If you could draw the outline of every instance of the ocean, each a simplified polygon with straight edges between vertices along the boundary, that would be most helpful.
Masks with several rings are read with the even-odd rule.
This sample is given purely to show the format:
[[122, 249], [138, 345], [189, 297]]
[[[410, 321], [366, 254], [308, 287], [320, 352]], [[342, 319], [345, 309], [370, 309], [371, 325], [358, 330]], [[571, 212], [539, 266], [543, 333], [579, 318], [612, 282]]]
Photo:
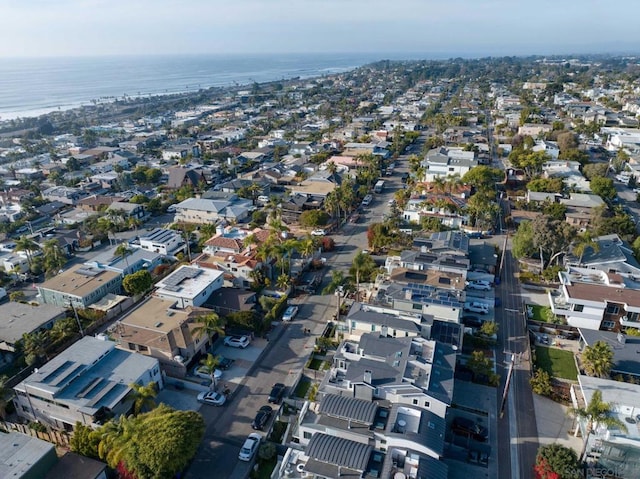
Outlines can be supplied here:
[[343, 72], [380, 59], [370, 54], [290, 54], [286, 55], [224, 55], [136, 56], [82, 58], [0, 58], [0, 121], [14, 118], [38, 116], [58, 109], [62, 110], [76, 107], [96, 101], [108, 101], [116, 98], [155, 95], [196, 91], [203, 88], [251, 84], [297, 77], [306, 78]]

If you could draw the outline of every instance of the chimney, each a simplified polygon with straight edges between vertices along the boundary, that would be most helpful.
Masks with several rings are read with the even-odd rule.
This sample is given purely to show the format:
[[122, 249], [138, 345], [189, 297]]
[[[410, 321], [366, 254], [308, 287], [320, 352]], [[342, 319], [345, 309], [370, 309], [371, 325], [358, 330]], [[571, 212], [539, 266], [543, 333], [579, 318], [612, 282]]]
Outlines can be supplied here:
[[363, 379], [365, 383], [371, 385], [372, 379], [372, 371], [370, 370], [365, 370], [364, 372]]

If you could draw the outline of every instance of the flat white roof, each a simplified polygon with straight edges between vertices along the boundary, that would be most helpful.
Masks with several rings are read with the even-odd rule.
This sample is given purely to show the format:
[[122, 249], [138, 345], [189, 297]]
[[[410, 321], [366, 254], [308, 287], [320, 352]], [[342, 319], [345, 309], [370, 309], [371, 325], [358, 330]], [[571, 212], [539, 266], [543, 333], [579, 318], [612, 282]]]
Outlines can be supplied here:
[[210, 284], [214, 282], [223, 275], [222, 271], [188, 265], [183, 265], [175, 271], [155, 284], [158, 289], [157, 293], [161, 295], [172, 296], [192, 299], [196, 297], [206, 289]]

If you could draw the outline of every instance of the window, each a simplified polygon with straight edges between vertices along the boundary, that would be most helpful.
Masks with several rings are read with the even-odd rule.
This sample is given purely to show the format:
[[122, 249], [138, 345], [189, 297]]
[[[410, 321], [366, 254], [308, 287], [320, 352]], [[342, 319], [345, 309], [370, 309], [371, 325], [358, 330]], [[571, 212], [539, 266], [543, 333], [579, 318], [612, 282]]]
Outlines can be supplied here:
[[305, 431], [304, 431], [303, 435], [304, 439], [311, 439], [312, 435], [312, 433]]
[[352, 320], [351, 323], [351, 327], [352, 329], [356, 329], [356, 321]]
[[426, 408], [430, 408], [430, 402], [428, 401], [424, 401], [424, 407]]
[[575, 304], [573, 308], [573, 311], [578, 312], [582, 312], [584, 308], [584, 305], [580, 304]]
[[412, 307], [412, 309], [417, 310], [422, 310], [422, 305], [420, 304], [413, 304]]
[[371, 332], [375, 332], [376, 330], [376, 326], [377, 325], [373, 324], [371, 326]]
[[608, 314], [617, 314], [619, 311], [619, 307], [616, 305], [607, 305], [606, 312]]

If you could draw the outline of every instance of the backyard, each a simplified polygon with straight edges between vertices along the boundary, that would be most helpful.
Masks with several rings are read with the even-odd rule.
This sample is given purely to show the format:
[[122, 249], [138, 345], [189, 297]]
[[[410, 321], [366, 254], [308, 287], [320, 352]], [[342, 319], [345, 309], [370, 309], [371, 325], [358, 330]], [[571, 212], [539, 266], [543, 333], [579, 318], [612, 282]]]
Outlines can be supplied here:
[[550, 376], [565, 379], [576, 381], [577, 377], [577, 372], [574, 359], [574, 353], [570, 351], [555, 348], [540, 346], [536, 346], [535, 350], [536, 356], [536, 365], [547, 372]]

